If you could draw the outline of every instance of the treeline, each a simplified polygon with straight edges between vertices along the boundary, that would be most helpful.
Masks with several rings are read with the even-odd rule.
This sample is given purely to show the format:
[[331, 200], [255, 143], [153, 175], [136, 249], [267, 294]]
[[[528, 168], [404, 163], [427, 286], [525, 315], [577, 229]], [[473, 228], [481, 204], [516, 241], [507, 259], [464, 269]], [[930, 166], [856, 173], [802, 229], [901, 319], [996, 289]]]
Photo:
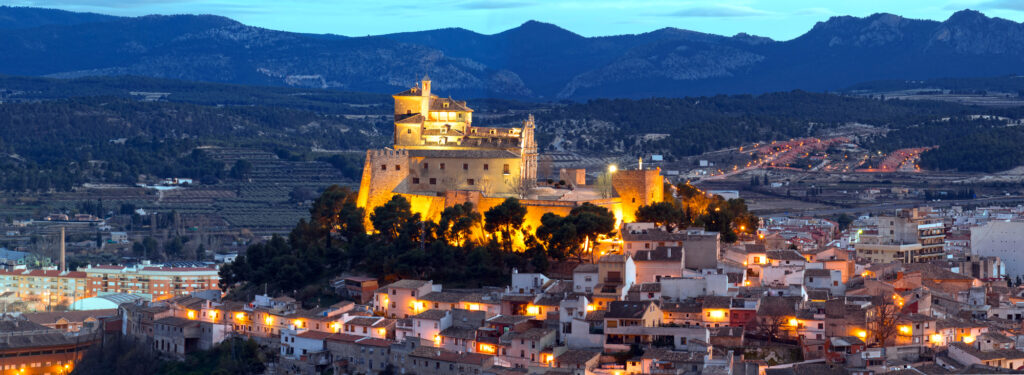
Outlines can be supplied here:
[[651, 222], [664, 227], [669, 231], [691, 227], [703, 227], [706, 231], [719, 232], [723, 242], [732, 243], [738, 240], [740, 235], [750, 235], [757, 232], [759, 219], [750, 213], [744, 199], [739, 198], [726, 200], [720, 195], [711, 196], [691, 185], [683, 183], [676, 187], [677, 200], [656, 203], [638, 208], [635, 219], [640, 222]]
[[[364, 210], [355, 205], [356, 193], [337, 186], [333, 186], [324, 191], [311, 208], [310, 221], [301, 220], [287, 238], [275, 237], [269, 241], [251, 246], [231, 264], [222, 267], [220, 273], [222, 290], [232, 288], [243, 296], [251, 288], [266, 287], [276, 291], [292, 292], [326, 284], [327, 278], [354, 269], [373, 275], [387, 281], [406, 278], [429, 279], [454, 286], [474, 287], [505, 284], [511, 268], [542, 272], [548, 267], [548, 254], [543, 243], [534, 238], [523, 226], [525, 208], [513, 198], [481, 215], [470, 204], [451, 207], [443, 212], [438, 222], [422, 219], [419, 214], [412, 212], [410, 203], [398, 194], [386, 204], [375, 208], [368, 217], [375, 231], [368, 235], [364, 223]], [[611, 224], [599, 229], [614, 232], [614, 216], [605, 210], [604, 214], [611, 219]], [[488, 219], [487, 224], [482, 221], [485, 215]], [[485, 230], [488, 236], [479, 236]]]
[[[970, 107], [949, 103], [921, 101], [885, 101], [856, 97], [795, 91], [754, 96], [745, 95], [686, 98], [658, 98], [638, 100], [618, 99], [602, 99], [557, 107], [548, 112], [539, 114], [538, 124], [542, 124], [570, 119], [591, 119], [613, 123], [615, 130], [574, 133], [572, 139], [587, 138], [586, 149], [581, 148], [576, 151], [602, 153], [623, 140], [628, 140], [625, 151], [633, 153], [659, 153], [677, 157], [693, 155], [750, 142], [808, 136], [821, 129], [854, 122], [898, 128], [929, 121], [942, 117], [967, 115], [976, 112]], [[638, 137], [648, 133], [670, 134], [670, 136], [657, 140], [639, 141]], [[551, 131], [538, 126], [540, 132]]]
[[950, 90], [956, 93], [969, 93], [982, 94], [986, 92], [997, 92], [1018, 93], [1024, 98], [1024, 76], [1014, 75], [1007, 76], [988, 77], [942, 78], [923, 80], [892, 80], [872, 81], [858, 84], [844, 90], [849, 92], [864, 91], [897, 91], [917, 89], [943, 89]]
[[391, 99], [388, 95], [380, 94], [320, 89], [259, 86], [187, 81], [135, 76], [103, 77], [99, 76], [70, 79], [59, 79], [0, 75], [0, 94], [6, 93], [6, 101], [44, 101], [89, 97], [112, 97], [139, 100], [146, 93], [166, 93], [159, 100], [208, 106], [259, 106], [294, 109], [329, 114], [369, 114], [381, 112], [379, 106], [390, 104]]
[[[125, 99], [95, 97], [76, 99], [0, 105], [0, 189], [11, 191], [67, 190], [84, 182], [135, 183], [141, 174], [159, 178], [185, 177], [209, 183], [226, 178], [229, 167], [195, 148], [202, 145], [246, 147], [290, 153], [291, 150], [307, 151], [315, 145], [331, 148], [365, 148], [385, 139], [369, 132], [341, 131], [348, 127], [366, 127], [340, 117], [284, 108], [262, 107], [237, 107], [223, 108], [177, 103], [142, 103]], [[343, 168], [332, 162], [352, 176], [351, 167]]]
[[869, 147], [884, 151], [889, 151], [901, 148], [928, 146], [939, 146], [923, 153], [919, 164], [922, 168], [932, 170], [951, 170], [975, 172], [995, 172], [1010, 169], [1024, 164], [1024, 149], [1019, 146], [1024, 140], [1024, 128], [1017, 126], [1008, 126], [1004, 120], [976, 119], [958, 117], [943, 121], [936, 121], [896, 130], [874, 140]]
[[[277, 292], [293, 293], [306, 301], [315, 301], [324, 294], [329, 294], [328, 278], [353, 270], [372, 275], [386, 282], [402, 279], [428, 279], [454, 287], [475, 287], [507, 284], [511, 268], [516, 268], [524, 272], [546, 272], [551, 260], [595, 261], [599, 254], [595, 249], [599, 239], [616, 235], [615, 216], [608, 209], [587, 203], [574, 208], [565, 216], [548, 213], [542, 216], [538, 227], [532, 228], [525, 223], [526, 208], [516, 198], [508, 198], [501, 204], [480, 213], [469, 203], [452, 206], [442, 212], [438, 221], [426, 220], [412, 211], [410, 203], [399, 194], [368, 214], [374, 231], [368, 234], [364, 222], [364, 210], [355, 205], [357, 193], [334, 185], [323, 192], [310, 209], [310, 221], [301, 220], [287, 238], [275, 236], [269, 241], [251, 246], [232, 263], [220, 268], [221, 288], [239, 298], [267, 289]], [[723, 242], [734, 242], [739, 235], [756, 233], [758, 219], [749, 213], [742, 199], [724, 200], [721, 196], [710, 197], [692, 186], [683, 184], [678, 187], [681, 200], [642, 207], [637, 213], [640, 220], [653, 222], [675, 228], [697, 225], [722, 234]]]
[[118, 337], [93, 346], [86, 353], [81, 360], [75, 363], [74, 374], [94, 375], [124, 375], [147, 374], [161, 375], [222, 374], [262, 374], [266, 369], [266, 364], [274, 359], [273, 355], [261, 349], [255, 341], [238, 338], [228, 338], [210, 350], [203, 350], [188, 354], [184, 361], [164, 360], [148, 345], [141, 345], [129, 339]]

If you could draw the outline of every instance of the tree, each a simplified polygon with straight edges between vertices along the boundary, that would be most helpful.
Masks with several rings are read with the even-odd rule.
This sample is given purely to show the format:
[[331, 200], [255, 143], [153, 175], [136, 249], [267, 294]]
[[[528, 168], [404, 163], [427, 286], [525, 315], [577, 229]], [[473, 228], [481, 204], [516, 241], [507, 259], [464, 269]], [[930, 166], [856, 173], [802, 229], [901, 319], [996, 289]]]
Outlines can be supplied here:
[[844, 213], [839, 215], [836, 219], [840, 231], [847, 229], [854, 219], [848, 215]]
[[440, 220], [437, 227], [437, 237], [446, 240], [448, 243], [460, 246], [465, 246], [471, 235], [474, 227], [480, 224], [482, 220], [481, 214], [475, 211], [472, 202], [461, 203], [445, 209], [441, 214]]
[[591, 253], [593, 244], [600, 235], [613, 235], [615, 228], [615, 217], [608, 209], [585, 202], [583, 205], [573, 208], [568, 215], [564, 217], [551, 213], [547, 213], [541, 217], [541, 225], [537, 230], [537, 235], [545, 244], [551, 257], [560, 258], [567, 256], [574, 256], [581, 261], [583, 255]]
[[374, 208], [373, 212], [370, 216], [370, 220], [381, 239], [389, 243], [395, 241], [412, 226], [417, 225], [420, 221], [420, 215], [412, 213], [411, 209], [411, 205], [405, 198], [400, 195], [395, 195], [388, 202], [381, 206]]
[[683, 221], [685, 214], [681, 208], [671, 202], [659, 202], [639, 207], [636, 212], [636, 220], [640, 222], [652, 222], [659, 226], [664, 226], [668, 232], [674, 231], [678, 226], [683, 225]]
[[606, 208], [594, 205], [588, 202], [571, 209], [569, 216], [576, 228], [577, 235], [584, 239], [582, 252], [586, 253], [590, 253], [594, 244], [599, 236], [604, 235], [612, 235], [615, 230], [615, 216]]
[[239, 179], [243, 179], [252, 172], [253, 167], [252, 163], [247, 160], [243, 159], [238, 159], [232, 167], [229, 174], [233, 178]]
[[609, 198], [613, 196], [614, 192], [613, 181], [611, 172], [606, 172], [600, 174], [594, 184], [595, 190], [599, 192], [603, 198]]
[[758, 307], [757, 316], [753, 321], [753, 325], [750, 329], [766, 336], [771, 340], [777, 340], [783, 337], [784, 327], [790, 324], [791, 319], [795, 319], [795, 302], [786, 297], [776, 296], [764, 296]]
[[181, 256], [184, 248], [184, 242], [181, 236], [175, 237], [170, 241], [164, 244], [164, 253], [169, 257], [174, 257]]
[[500, 233], [502, 246], [506, 252], [512, 252], [514, 239], [512, 237], [513, 231], [521, 228], [527, 211], [517, 198], [508, 198], [497, 206], [491, 208], [484, 213], [485, 223], [484, 230], [490, 233]]
[[364, 213], [363, 209], [356, 206], [357, 194], [346, 188], [336, 185], [332, 185], [325, 190], [310, 208], [311, 222], [317, 225], [328, 249], [332, 247], [331, 235], [337, 234], [346, 239], [365, 234], [365, 228], [363, 219]]
[[866, 311], [866, 321], [869, 334], [876, 344], [882, 346], [888, 346], [893, 342], [898, 331], [898, 326], [904, 319], [906, 314], [904, 312], [901, 304], [897, 303], [898, 297], [894, 294], [890, 296], [888, 295], [876, 296], [873, 300], [874, 306]]
[[534, 187], [535, 181], [524, 179], [520, 176], [514, 176], [506, 180], [511, 190], [517, 197], [524, 200]]
[[548, 255], [557, 259], [563, 259], [571, 255], [576, 255], [580, 245], [579, 237], [574, 224], [570, 219], [549, 212], [544, 214], [541, 218], [541, 225], [536, 229], [536, 234], [539, 239], [544, 242]]

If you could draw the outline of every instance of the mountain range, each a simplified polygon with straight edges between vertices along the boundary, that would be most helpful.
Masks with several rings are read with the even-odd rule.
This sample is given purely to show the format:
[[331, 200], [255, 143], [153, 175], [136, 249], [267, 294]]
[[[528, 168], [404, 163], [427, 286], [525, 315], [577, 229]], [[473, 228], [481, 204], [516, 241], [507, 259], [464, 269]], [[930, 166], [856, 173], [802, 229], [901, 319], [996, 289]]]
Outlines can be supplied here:
[[122, 17], [25, 7], [0, 7], [0, 74], [68, 78], [88, 76], [131, 75], [240, 84], [323, 88], [383, 93], [402, 91], [427, 73], [433, 78], [435, 91], [459, 97], [493, 97], [536, 100], [585, 99], [603, 97], [669, 97], [799, 90], [820, 91], [838, 90], [864, 81], [993, 76], [1024, 73], [1024, 24], [968, 10], [958, 11], [944, 21], [918, 20], [882, 13], [864, 17], [832, 17], [793, 40], [781, 41], [745, 34], [722, 36], [667, 27], [641, 34], [586, 38], [551, 24], [532, 21], [500, 33], [487, 35], [456, 28], [362, 37], [284, 32], [245, 25], [225, 17], [205, 15]]

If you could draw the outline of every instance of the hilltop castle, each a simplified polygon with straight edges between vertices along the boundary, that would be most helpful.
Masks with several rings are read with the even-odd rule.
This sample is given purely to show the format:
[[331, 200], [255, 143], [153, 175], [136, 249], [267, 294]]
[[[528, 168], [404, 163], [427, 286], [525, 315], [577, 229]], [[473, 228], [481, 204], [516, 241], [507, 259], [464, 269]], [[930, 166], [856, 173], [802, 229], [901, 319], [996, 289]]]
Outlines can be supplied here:
[[663, 200], [663, 179], [659, 170], [621, 170], [612, 175], [611, 183], [615, 194], [604, 194], [585, 186], [585, 170], [562, 170], [560, 178], [568, 181], [572, 188], [536, 187], [538, 152], [534, 137], [536, 122], [531, 114], [520, 127], [506, 128], [473, 126], [473, 110], [464, 102], [432, 94], [430, 77], [424, 77], [418, 86], [394, 95], [394, 148], [368, 150], [358, 196], [357, 204], [369, 211], [389, 201], [394, 194], [401, 194], [411, 202], [413, 210], [427, 219], [437, 219], [444, 207], [471, 201], [480, 211], [484, 211], [510, 197], [519, 197], [528, 208], [527, 225], [538, 223], [540, 216], [549, 211], [565, 216], [572, 207], [587, 202], [608, 208], [621, 220], [631, 221], [637, 207]]

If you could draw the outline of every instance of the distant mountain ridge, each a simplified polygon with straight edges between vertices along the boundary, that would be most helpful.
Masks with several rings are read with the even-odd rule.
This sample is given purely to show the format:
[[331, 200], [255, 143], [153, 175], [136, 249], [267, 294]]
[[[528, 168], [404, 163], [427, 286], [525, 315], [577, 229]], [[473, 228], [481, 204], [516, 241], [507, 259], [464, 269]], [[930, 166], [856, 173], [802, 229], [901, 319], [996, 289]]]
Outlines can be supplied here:
[[638, 34], [586, 38], [554, 25], [533, 21], [491, 36], [457, 28], [361, 37], [293, 33], [248, 26], [224, 17], [204, 15], [153, 16], [130, 18], [32, 8], [0, 7], [0, 74], [42, 76], [63, 78], [96, 75], [132, 75], [227, 83], [329, 88], [390, 94], [410, 86], [425, 73], [434, 78], [435, 90], [447, 95], [542, 100], [665, 96], [670, 97], [797, 90], [832, 91], [867, 81], [991, 76], [1024, 73], [1024, 24], [966, 10], [957, 12], [944, 21], [917, 20], [881, 13], [865, 17], [832, 17], [791, 41], [778, 41], [742, 33], [730, 37], [671, 28]]

